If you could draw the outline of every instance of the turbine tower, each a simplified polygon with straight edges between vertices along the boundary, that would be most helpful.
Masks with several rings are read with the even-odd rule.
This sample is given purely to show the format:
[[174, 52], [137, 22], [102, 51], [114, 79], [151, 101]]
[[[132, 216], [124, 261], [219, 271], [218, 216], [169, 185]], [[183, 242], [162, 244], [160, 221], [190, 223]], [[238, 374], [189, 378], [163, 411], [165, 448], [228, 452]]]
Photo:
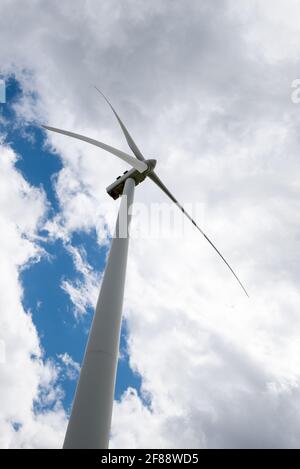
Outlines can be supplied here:
[[65, 449], [108, 449], [118, 359], [121, 323], [129, 239], [129, 230], [135, 186], [144, 181], [147, 176], [170, 198], [201, 233], [225, 263], [248, 297], [247, 291], [229, 264], [214, 244], [171, 193], [154, 171], [157, 161], [153, 159], [146, 159], [138, 148], [118, 114], [103, 93], [95, 87], [107, 102], [118, 121], [129, 146], [135, 157], [101, 142], [79, 134], [44, 125], [45, 129], [78, 139], [99, 147], [129, 164], [132, 168], [107, 187], [108, 194], [115, 200], [121, 197], [121, 201], [114, 234], [102, 282], [98, 300], [88, 340], [63, 447]]

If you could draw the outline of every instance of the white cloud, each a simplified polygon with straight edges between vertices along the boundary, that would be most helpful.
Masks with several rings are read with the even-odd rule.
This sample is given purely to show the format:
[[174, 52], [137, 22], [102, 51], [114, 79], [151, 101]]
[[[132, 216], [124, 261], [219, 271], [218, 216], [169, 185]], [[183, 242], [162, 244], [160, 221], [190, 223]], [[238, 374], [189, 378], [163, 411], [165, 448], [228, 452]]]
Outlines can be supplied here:
[[[46, 209], [46, 202], [43, 192], [30, 186], [17, 171], [14, 165], [17, 156], [10, 148], [2, 145], [0, 149], [0, 249], [1, 253], [0, 274], [0, 339], [3, 346], [3, 360], [0, 364], [1, 372], [0, 440], [1, 448], [59, 446], [65, 426], [65, 415], [60, 403], [61, 391], [56, 385], [57, 371], [50, 362], [44, 362], [38, 335], [30, 314], [24, 311], [22, 304], [23, 293], [19, 278], [19, 269], [39, 258], [40, 250], [34, 240], [37, 229], [43, 221]], [[54, 410], [46, 410], [49, 405], [56, 406]]]
[[[125, 301], [131, 365], [142, 375], [144, 392], [151, 396], [151, 408], [145, 406], [136, 393], [128, 391], [115, 407], [112, 443], [114, 447], [185, 446], [204, 447], [296, 447], [300, 436], [299, 421], [299, 268], [297, 258], [299, 250], [299, 137], [299, 108], [290, 101], [291, 81], [298, 77], [296, 54], [299, 34], [294, 12], [280, 2], [243, 2], [242, 8], [235, 2], [171, 2], [156, 2], [155, 6], [137, 1], [119, 2], [79, 2], [56, 2], [28, 2], [22, 13], [12, 1], [1, 3], [0, 23], [4, 46], [0, 47], [0, 58], [7, 71], [14, 71], [24, 87], [25, 97], [16, 108], [20, 116], [79, 131], [128, 151], [113, 116], [89, 85], [96, 82], [107, 92], [145, 154], [158, 158], [157, 171], [182, 203], [194, 201], [203, 204], [203, 218], [199, 221], [233, 265], [249, 290], [251, 298], [247, 300], [230, 274], [197, 232], [179, 240], [132, 239]], [[99, 240], [116, 204], [108, 200], [104, 189], [123, 169], [118, 161], [85, 145], [57, 135], [48, 135], [49, 141], [62, 156], [64, 167], [57, 179], [56, 188], [62, 209], [60, 216], [47, 226], [54, 236], [61, 236], [67, 241], [73, 229], [89, 229], [97, 225]], [[64, 284], [74, 302], [82, 312], [93, 296], [93, 271], [84, 270], [84, 283], [80, 285]], [[145, 203], [166, 201], [165, 197], [147, 180], [136, 192], [136, 200]], [[30, 90], [38, 91], [38, 102], [31, 100]], [[12, 42], [10, 25], [13, 18], [15, 34]], [[283, 33], [278, 40], [278, 26]]]
[[66, 248], [72, 256], [76, 271], [80, 273], [83, 279], [76, 279], [75, 281], [63, 280], [60, 287], [69, 295], [71, 301], [75, 307], [74, 314], [76, 319], [85, 314], [88, 307], [95, 307], [99, 290], [100, 279], [98, 274], [93, 272], [91, 266], [87, 263], [84, 248], [76, 248], [70, 245], [69, 244]]
[[58, 355], [58, 357], [62, 362], [65, 368], [65, 373], [68, 379], [73, 380], [78, 379], [78, 378], [80, 371], [80, 367], [79, 363], [75, 362], [71, 356], [67, 353], [62, 354]]

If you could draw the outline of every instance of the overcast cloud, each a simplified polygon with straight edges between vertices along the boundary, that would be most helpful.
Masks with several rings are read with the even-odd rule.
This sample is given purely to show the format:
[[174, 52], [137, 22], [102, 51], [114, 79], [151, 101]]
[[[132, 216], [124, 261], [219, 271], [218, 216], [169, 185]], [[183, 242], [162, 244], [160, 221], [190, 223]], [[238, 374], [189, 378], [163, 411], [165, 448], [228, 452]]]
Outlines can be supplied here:
[[[44, 1], [40, 0], [22, 1], [2, 0], [0, 7], [0, 59], [2, 75], [14, 74], [23, 87], [23, 98], [16, 105], [20, 126], [30, 122], [44, 123], [80, 132], [128, 151], [113, 115], [91, 86], [96, 84], [108, 95], [146, 156], [158, 158], [157, 172], [181, 202], [202, 204], [202, 218], [197, 220], [233, 265], [250, 292], [249, 300], [208, 245], [192, 227], [180, 239], [131, 239], [124, 312], [129, 330], [128, 344], [131, 367], [142, 375], [142, 388], [149, 406], [130, 388], [114, 408], [111, 447], [226, 447], [299, 447], [300, 435], [299, 247], [300, 212], [299, 151], [300, 106], [292, 102], [292, 81], [299, 77], [299, 2], [291, 0], [199, 1]], [[105, 188], [126, 166], [85, 144], [55, 135], [47, 135], [48, 143], [61, 155], [63, 166], [55, 182], [62, 212], [53, 220], [45, 220], [47, 202], [43, 193], [27, 186], [14, 168], [14, 155], [8, 146], [2, 147], [0, 163], [1, 177], [1, 252], [0, 321], [7, 325], [6, 312], [24, 332], [24, 342], [9, 327], [2, 329], [6, 341], [21, 351], [9, 371], [1, 364], [0, 422], [3, 447], [61, 446], [65, 425], [65, 415], [59, 404], [59, 391], [55, 385], [55, 368], [32, 358], [33, 351], [40, 358], [41, 352], [35, 326], [21, 307], [22, 289], [18, 279], [18, 268], [37, 255], [34, 239], [24, 240], [20, 233], [33, 234], [40, 223], [45, 223], [50, 235], [68, 240], [74, 230], [96, 228], [102, 244], [104, 226], [116, 209], [114, 201], [108, 201]], [[96, 276], [79, 253], [72, 252], [86, 281], [78, 286], [66, 281], [62, 287], [68, 290], [80, 314], [87, 305], [95, 301]], [[30, 410], [41, 383], [54, 392], [55, 409], [38, 422]], [[27, 392], [18, 413], [31, 429], [22, 433], [4, 427], [13, 414], [8, 400], [23, 393]], [[149, 180], [136, 190], [136, 202], [166, 202], [165, 198]], [[15, 204], [9, 203], [11, 190], [14, 183]], [[20, 376], [18, 367], [29, 369], [29, 374]], [[21, 217], [19, 232], [14, 221]]]

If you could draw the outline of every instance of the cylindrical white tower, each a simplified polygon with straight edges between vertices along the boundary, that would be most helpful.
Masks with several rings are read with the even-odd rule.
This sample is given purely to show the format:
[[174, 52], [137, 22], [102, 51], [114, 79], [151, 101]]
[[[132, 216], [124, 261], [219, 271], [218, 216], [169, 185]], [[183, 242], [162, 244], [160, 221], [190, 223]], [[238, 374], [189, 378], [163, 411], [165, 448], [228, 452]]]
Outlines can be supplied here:
[[129, 239], [128, 230], [131, 216], [130, 209], [133, 202], [135, 183], [133, 179], [128, 178], [125, 183], [118, 216], [115, 235], [112, 241], [94, 317], [90, 332], [70, 418], [64, 442], [63, 449], [104, 449], [108, 448], [118, 358], [123, 300]]

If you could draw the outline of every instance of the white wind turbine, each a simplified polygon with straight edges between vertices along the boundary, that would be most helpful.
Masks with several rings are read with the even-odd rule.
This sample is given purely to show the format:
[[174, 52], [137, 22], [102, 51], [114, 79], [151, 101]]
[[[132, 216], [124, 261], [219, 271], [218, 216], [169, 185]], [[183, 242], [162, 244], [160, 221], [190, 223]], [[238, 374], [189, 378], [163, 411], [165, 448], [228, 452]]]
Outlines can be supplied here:
[[119, 348], [122, 310], [129, 238], [130, 208], [133, 203], [134, 188], [148, 177], [170, 198], [201, 233], [229, 268], [247, 296], [247, 291], [227, 261], [208, 237], [166, 187], [154, 171], [156, 160], [152, 159], [146, 159], [138, 148], [119, 116], [109, 101], [99, 89], [95, 87], [107, 102], [118, 121], [129, 146], [135, 157], [96, 140], [71, 132], [43, 125], [45, 129], [78, 139], [99, 147], [128, 163], [133, 168], [126, 172], [107, 188], [107, 192], [112, 198], [116, 199], [122, 196], [115, 232], [112, 242], [103, 278], [95, 313], [90, 331], [83, 362], [63, 447], [65, 449], [108, 449]]

